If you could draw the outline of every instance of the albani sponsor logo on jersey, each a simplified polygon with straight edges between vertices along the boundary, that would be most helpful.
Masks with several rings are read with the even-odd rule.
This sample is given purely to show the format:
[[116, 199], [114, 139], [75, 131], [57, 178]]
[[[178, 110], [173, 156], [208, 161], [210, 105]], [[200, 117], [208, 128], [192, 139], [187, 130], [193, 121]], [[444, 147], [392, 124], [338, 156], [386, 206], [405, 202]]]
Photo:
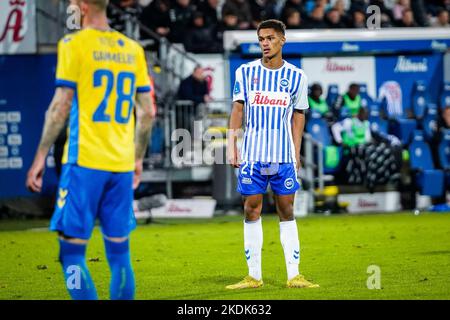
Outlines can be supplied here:
[[256, 92], [251, 94], [250, 104], [253, 106], [259, 105], [272, 106], [277, 106], [286, 107], [288, 106], [290, 101], [290, 97], [288, 93], [283, 93], [263, 92]]
[[415, 62], [410, 59], [405, 57], [406, 56], [399, 56], [395, 67], [394, 72], [427, 72], [428, 70], [428, 62], [426, 58], [423, 58], [422, 61]]

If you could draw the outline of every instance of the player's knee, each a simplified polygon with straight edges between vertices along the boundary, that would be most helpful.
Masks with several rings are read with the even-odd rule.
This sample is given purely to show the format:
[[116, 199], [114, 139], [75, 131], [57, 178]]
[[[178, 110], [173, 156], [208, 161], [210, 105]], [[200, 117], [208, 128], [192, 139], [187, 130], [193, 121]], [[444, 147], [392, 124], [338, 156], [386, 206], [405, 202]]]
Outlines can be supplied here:
[[59, 233], [59, 239], [60, 239], [66, 242], [73, 244], [77, 244], [84, 245], [88, 243], [88, 240], [84, 239], [70, 237], [63, 234], [64, 233]]
[[293, 205], [289, 203], [290, 204], [284, 204], [279, 206], [278, 210], [279, 216], [281, 221], [289, 221], [294, 220], [293, 207]]
[[261, 212], [262, 205], [261, 204], [253, 203], [246, 203], [244, 207], [245, 217], [246, 215], [246, 220], [250, 221], [254, 221], [258, 219], [259, 219]]
[[104, 236], [105, 239], [111, 242], [116, 243], [122, 243], [128, 240], [128, 237], [110, 237]]

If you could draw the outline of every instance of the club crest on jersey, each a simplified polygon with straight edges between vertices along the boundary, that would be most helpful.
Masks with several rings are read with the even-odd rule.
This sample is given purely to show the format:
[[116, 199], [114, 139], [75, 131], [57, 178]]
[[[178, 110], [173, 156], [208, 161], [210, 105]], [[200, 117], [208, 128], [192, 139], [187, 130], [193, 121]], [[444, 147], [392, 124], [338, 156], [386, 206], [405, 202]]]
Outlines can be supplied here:
[[282, 87], [288, 87], [289, 85], [289, 81], [286, 79], [281, 79], [280, 84]]
[[251, 105], [269, 105], [288, 106], [288, 97], [286, 96], [278, 96], [270, 95], [270, 93], [265, 94], [261, 92], [256, 92], [251, 103]]
[[294, 185], [294, 180], [291, 178], [289, 178], [285, 180], [284, 184], [287, 189], [292, 189]]

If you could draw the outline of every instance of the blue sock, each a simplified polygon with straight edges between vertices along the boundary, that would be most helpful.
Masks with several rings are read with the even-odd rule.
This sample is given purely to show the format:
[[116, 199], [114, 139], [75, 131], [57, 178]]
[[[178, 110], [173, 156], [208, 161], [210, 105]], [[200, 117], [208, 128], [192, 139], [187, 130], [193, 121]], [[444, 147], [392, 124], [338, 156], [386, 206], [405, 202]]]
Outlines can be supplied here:
[[60, 249], [60, 253], [59, 258], [62, 265], [67, 289], [73, 300], [96, 300], [98, 299], [96, 290], [85, 261], [86, 245], [84, 244], [75, 244], [59, 239]]
[[111, 273], [110, 296], [111, 300], [130, 300], [134, 299], [135, 289], [135, 282], [134, 273], [132, 268], [129, 247], [129, 239], [123, 242], [114, 242], [104, 239], [107, 259], [110, 267]]

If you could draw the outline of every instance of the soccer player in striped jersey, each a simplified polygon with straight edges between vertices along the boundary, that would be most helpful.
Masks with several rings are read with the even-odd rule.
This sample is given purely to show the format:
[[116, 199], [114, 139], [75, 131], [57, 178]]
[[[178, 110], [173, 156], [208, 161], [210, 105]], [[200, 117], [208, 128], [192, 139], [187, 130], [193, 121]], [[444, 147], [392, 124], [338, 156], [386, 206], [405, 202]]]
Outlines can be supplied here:
[[[230, 117], [228, 149], [228, 160], [234, 167], [239, 168], [238, 191], [243, 197], [245, 218], [244, 225], [244, 247], [249, 273], [243, 280], [235, 284], [227, 286], [227, 289], [235, 289], [256, 288], [262, 286], [261, 253], [263, 242], [261, 215], [263, 196], [269, 183], [275, 195], [276, 208], [280, 219], [280, 237], [285, 257], [287, 272], [287, 287], [296, 288], [309, 288], [318, 287], [299, 274], [300, 247], [296, 222], [293, 213], [293, 204], [295, 192], [300, 187], [297, 176], [300, 165], [300, 148], [305, 122], [304, 110], [309, 108], [307, 96], [308, 92], [307, 78], [303, 71], [282, 59], [282, 48], [285, 43], [285, 25], [277, 20], [265, 20], [258, 26], [257, 33], [263, 58], [243, 65], [236, 70], [236, 77], [233, 94], [233, 109]], [[237, 137], [245, 116], [245, 128], [240, 154], [237, 145]]]

